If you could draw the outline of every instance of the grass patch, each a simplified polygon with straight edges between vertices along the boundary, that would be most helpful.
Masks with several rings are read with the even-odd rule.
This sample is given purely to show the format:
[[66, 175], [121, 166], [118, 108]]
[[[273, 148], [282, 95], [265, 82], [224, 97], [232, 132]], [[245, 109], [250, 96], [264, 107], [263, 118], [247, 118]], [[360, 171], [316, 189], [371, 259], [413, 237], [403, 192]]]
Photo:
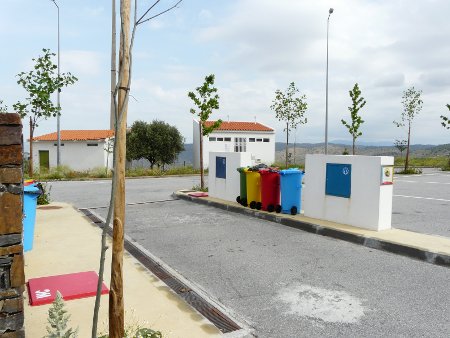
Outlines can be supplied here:
[[[449, 158], [445, 156], [435, 156], [437, 157], [410, 158], [409, 161], [409, 165], [413, 167], [425, 167], [442, 168], [446, 166], [450, 166], [449, 162]], [[405, 157], [401, 158], [396, 157], [394, 162], [395, 166], [404, 166], [405, 161]]]

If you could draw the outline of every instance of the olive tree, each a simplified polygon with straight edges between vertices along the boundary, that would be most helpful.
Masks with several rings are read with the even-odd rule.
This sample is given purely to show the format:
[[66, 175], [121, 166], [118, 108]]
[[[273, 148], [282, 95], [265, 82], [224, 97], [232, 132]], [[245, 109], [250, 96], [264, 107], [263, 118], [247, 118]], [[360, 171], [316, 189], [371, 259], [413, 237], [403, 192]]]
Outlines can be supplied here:
[[394, 121], [392, 122], [398, 127], [407, 127], [407, 143], [405, 163], [404, 170], [406, 172], [408, 168], [409, 160], [410, 147], [411, 133], [412, 126], [414, 118], [419, 114], [422, 109], [423, 102], [421, 98], [422, 92], [421, 90], [416, 90], [413, 86], [403, 92], [402, 101], [403, 107], [403, 111], [401, 114], [401, 118], [400, 122]]
[[43, 49], [43, 55], [32, 59], [34, 62], [34, 69], [28, 72], [22, 72], [17, 75], [18, 79], [17, 83], [23, 87], [28, 94], [24, 101], [15, 103], [13, 106], [16, 112], [23, 118], [29, 116], [30, 122], [30, 161], [29, 172], [30, 178], [33, 174], [33, 160], [32, 141], [35, 129], [40, 121], [51, 117], [55, 117], [61, 114], [61, 108], [54, 105], [51, 100], [51, 96], [54, 92], [59, 91], [64, 87], [74, 84], [78, 79], [70, 73], [57, 74], [57, 65], [53, 64], [52, 57], [56, 56], [47, 49]]
[[197, 110], [193, 108], [190, 109], [191, 114], [196, 115], [199, 120], [199, 136], [200, 140], [199, 144], [200, 158], [200, 165], [201, 179], [200, 186], [203, 191], [204, 187], [204, 180], [203, 157], [203, 137], [209, 135], [212, 131], [220, 126], [222, 122], [220, 119], [216, 121], [212, 124], [207, 126], [206, 123], [213, 111], [219, 109], [219, 96], [217, 93], [218, 89], [214, 87], [215, 75], [211, 74], [206, 76], [203, 85], [196, 88], [197, 95], [193, 92], [189, 92], [188, 96], [194, 103], [197, 108]]
[[288, 166], [288, 155], [289, 133], [292, 129], [296, 129], [298, 125], [307, 123], [307, 118], [304, 116], [307, 109], [306, 95], [296, 96], [299, 91], [296, 87], [294, 82], [291, 82], [285, 93], [278, 89], [275, 93], [275, 98], [270, 107], [275, 113], [278, 120], [286, 123], [284, 130], [286, 133], [286, 154], [285, 158], [286, 162], [286, 169]]
[[341, 123], [347, 128], [349, 132], [352, 137], [352, 154], [355, 155], [355, 144], [358, 137], [362, 135], [360, 128], [361, 124], [365, 122], [358, 113], [364, 107], [366, 103], [365, 99], [361, 95], [361, 91], [359, 88], [358, 83], [355, 83], [354, 88], [348, 92], [350, 96], [352, 101], [352, 106], [349, 106], [348, 109], [350, 111], [351, 119], [351, 123], [347, 122], [343, 119], [341, 119]]

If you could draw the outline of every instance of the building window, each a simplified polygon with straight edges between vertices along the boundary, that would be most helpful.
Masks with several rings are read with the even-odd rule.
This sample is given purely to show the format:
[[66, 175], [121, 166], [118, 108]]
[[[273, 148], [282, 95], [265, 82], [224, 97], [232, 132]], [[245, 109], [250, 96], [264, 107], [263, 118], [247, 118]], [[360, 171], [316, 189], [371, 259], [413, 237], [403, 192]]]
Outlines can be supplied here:
[[209, 137], [209, 141], [216, 141], [216, 137]]
[[235, 138], [235, 152], [246, 152], [246, 138]]
[[90, 146], [98, 146], [98, 143], [87, 143], [88, 148]]
[[255, 138], [249, 138], [249, 142], [255, 142]]
[[263, 139], [260, 138], [256, 139], [256, 142], [262, 142], [262, 140]]
[[221, 137], [219, 138], [218, 136], [217, 141], [223, 141], [223, 137]]
[[[64, 143], [59, 144], [62, 146], [64, 146]], [[57, 143], [54, 143], [54, 146], [57, 146]]]
[[229, 142], [231, 142], [231, 137], [226, 137], [225, 136], [224, 141]]
[[264, 137], [263, 142], [270, 142], [269, 138], [265, 138]]

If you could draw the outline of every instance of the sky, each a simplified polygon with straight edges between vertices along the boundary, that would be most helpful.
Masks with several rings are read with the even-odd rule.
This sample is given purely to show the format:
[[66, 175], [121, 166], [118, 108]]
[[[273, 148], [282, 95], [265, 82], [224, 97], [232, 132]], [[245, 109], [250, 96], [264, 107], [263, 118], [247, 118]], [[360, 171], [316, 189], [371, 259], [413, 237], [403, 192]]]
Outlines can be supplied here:
[[[450, 133], [440, 125], [440, 115], [450, 115], [445, 105], [450, 103], [450, 0], [343, 0], [339, 1], [271, 0], [184, 0], [176, 9], [138, 27], [133, 53], [133, 69], [130, 101], [127, 122], [161, 120], [177, 127], [188, 144], [192, 142], [192, 115], [189, 110], [195, 106], [186, 94], [202, 84], [206, 75], [215, 74], [221, 107], [210, 118], [234, 121], [258, 121], [275, 129], [277, 141], [284, 141], [283, 123], [279, 122], [270, 108], [277, 89], [285, 91], [292, 81], [307, 98], [307, 124], [298, 127], [293, 138], [298, 142], [324, 143], [325, 113], [327, 19], [329, 7], [334, 8], [329, 27], [329, 140], [351, 140], [350, 134], [340, 121], [350, 119], [348, 108], [352, 103], [348, 92], [357, 82], [367, 103], [360, 113], [365, 122], [361, 127], [362, 135], [357, 142], [391, 144], [397, 139], [406, 139], [406, 129], [396, 127], [392, 122], [401, 118], [403, 91], [412, 86], [422, 91], [423, 109], [413, 122], [411, 143], [416, 144], [437, 144], [450, 143]], [[60, 8], [61, 72], [72, 72], [80, 81], [61, 92], [61, 129], [109, 129], [111, 22], [111, 1], [89, 0], [57, 1]], [[18, 73], [32, 69], [32, 59], [42, 54], [42, 47], [57, 52], [57, 8], [51, 0], [1, 0], [0, 23], [0, 38], [3, 47], [0, 56], [0, 100], [10, 107], [27, 94], [16, 82]], [[35, 134], [40, 135], [56, 131], [56, 118], [40, 122]], [[171, 6], [176, 1], [160, 0], [153, 13]], [[138, 13], [143, 13], [154, 1], [138, 0]], [[28, 128], [24, 127], [24, 136], [28, 137]]]

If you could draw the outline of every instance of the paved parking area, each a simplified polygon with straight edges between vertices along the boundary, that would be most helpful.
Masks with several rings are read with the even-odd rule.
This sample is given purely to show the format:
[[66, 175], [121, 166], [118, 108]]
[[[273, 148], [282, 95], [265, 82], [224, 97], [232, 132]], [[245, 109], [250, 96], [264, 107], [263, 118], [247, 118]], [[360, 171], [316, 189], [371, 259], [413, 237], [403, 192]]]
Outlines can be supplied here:
[[[355, 337], [382, 336], [421, 336], [446, 337], [450, 329], [450, 290], [447, 285], [450, 278], [450, 269], [308, 233], [270, 222], [184, 201], [174, 201], [141, 205], [131, 205], [127, 207], [128, 220], [126, 233], [146, 249], [218, 300], [253, 326], [259, 337], [304, 337], [338, 336]], [[107, 209], [97, 209], [96, 212], [104, 216]]]

